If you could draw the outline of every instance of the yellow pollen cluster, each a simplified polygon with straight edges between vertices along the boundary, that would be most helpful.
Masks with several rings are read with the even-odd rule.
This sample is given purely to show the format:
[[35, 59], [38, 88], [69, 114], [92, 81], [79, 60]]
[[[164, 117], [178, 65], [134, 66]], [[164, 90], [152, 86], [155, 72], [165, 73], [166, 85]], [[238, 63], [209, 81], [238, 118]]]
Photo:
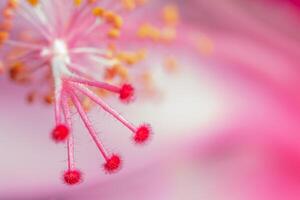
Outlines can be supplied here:
[[54, 97], [53, 99], [54, 96], [52, 92], [47, 93], [49, 94], [45, 94], [43, 98], [45, 103], [50, 105], [51, 104], [55, 103], [54, 102]]
[[145, 59], [146, 57], [146, 50], [143, 49], [135, 51], [130, 52], [128, 51], [123, 51], [117, 52], [117, 51], [114, 46], [111, 46], [111, 54], [109, 57], [117, 61], [117, 63], [112, 66], [107, 67], [104, 74], [104, 79], [110, 82], [117, 78], [121, 83], [129, 80], [129, 68], [130, 67], [139, 63]]
[[112, 39], [114, 39], [119, 38], [121, 34], [120, 29], [114, 28], [112, 28], [112, 30], [111, 28], [107, 34], [108, 37]]
[[118, 28], [119, 30], [121, 28], [123, 24], [123, 20], [122, 17], [112, 12], [109, 11], [104, 14], [104, 18], [107, 22], [107, 23], [111, 24], [114, 28]]
[[167, 6], [163, 8], [163, 20], [164, 26], [160, 27], [153, 25], [149, 23], [145, 23], [140, 26], [137, 32], [137, 36], [142, 39], [148, 39], [152, 40], [156, 42], [166, 42], [173, 41], [176, 37], [177, 33], [176, 32], [176, 27], [179, 21], [180, 15], [179, 17], [179, 12], [177, 6], [173, 5], [167, 5]]
[[160, 29], [156, 27], [153, 25], [146, 23], [144, 24], [142, 24], [139, 28], [138, 33], [137, 33], [140, 38], [145, 39], [151, 39], [155, 41], [159, 40], [160, 36]]
[[99, 17], [103, 17], [105, 12], [105, 9], [100, 7], [97, 7], [93, 9], [92, 12], [94, 16]]
[[136, 8], [136, 4], [135, 0], [122, 0], [122, 3], [125, 9], [130, 10], [132, 10]]
[[123, 83], [125, 81], [128, 79], [128, 69], [122, 65], [121, 64], [117, 64], [115, 65], [111, 66], [113, 67], [108, 67], [105, 72], [104, 79], [105, 77], [105, 80], [109, 81], [114, 80], [112, 79], [119, 77]]
[[132, 65], [136, 64], [141, 61], [145, 59], [146, 55], [146, 51], [144, 50], [138, 50], [140, 51], [132, 52], [121, 52], [116, 55], [117, 59], [122, 62], [128, 65]]
[[179, 15], [178, 7], [174, 5], [168, 5], [164, 7], [163, 12], [163, 19], [166, 25], [169, 26], [176, 26], [178, 24], [180, 16]]
[[76, 6], [80, 6], [82, 4], [82, 0], [74, 0], [74, 5]]
[[12, 26], [12, 21], [14, 17], [15, 10], [19, 5], [19, 1], [17, 0], [8, 0], [2, 11], [2, 20], [0, 24], [0, 46], [9, 39], [9, 31], [11, 30]]
[[102, 19], [111, 26], [110, 30], [108, 31], [107, 36], [111, 39], [116, 39], [120, 37], [121, 33], [121, 29], [123, 25], [123, 20], [121, 16], [111, 11], [108, 11], [103, 8], [99, 7], [97, 7], [92, 10], [93, 15]]
[[135, 9], [139, 6], [141, 6], [147, 3], [148, 3], [149, 0], [121, 0], [121, 2], [124, 8], [127, 10], [131, 11]]
[[27, 0], [28, 3], [33, 6], [37, 6], [39, 4], [39, 0]]
[[[73, 0], [73, 4], [77, 7], [81, 6], [84, 2], [83, 0]], [[85, 2], [89, 4], [93, 4], [97, 2], [99, 0], [85, 0]]]
[[24, 72], [25, 68], [23, 63], [21, 62], [16, 62], [14, 63], [10, 66], [9, 73], [11, 80], [18, 82], [24, 82], [26, 79], [24, 75], [25, 75]]
[[[124, 51], [117, 49], [112, 40], [109, 40], [106, 57], [109, 61], [113, 61], [113, 64], [106, 66], [105, 73], [100, 75], [109, 83], [114, 83], [118, 84], [133, 81], [130, 79], [137, 79], [134, 76], [130, 77], [130, 70], [137, 64], [143, 64], [142, 62], [147, 56], [147, 50], [143, 49]], [[150, 39], [156, 42], [168, 42], [173, 41], [176, 37], [176, 30], [179, 19], [178, 7], [171, 5], [169, 5], [163, 8], [161, 17], [163, 26], [161, 27], [146, 22], [139, 27], [137, 36], [142, 39]], [[100, 22], [104, 22], [108, 28], [105, 33], [108, 39], [118, 39], [121, 35], [123, 24], [123, 19], [120, 11], [113, 11], [102, 7], [91, 5], [97, 2], [97, 0], [73, 0], [73, 4], [76, 8], [81, 6], [85, 9], [90, 9], [90, 15], [94, 16], [96, 20], [96, 25], [98, 25], [98, 17]], [[32, 72], [36, 66], [32, 66], [21, 59], [22, 55], [26, 55], [25, 47], [17, 47], [11, 53], [11, 58], [8, 57], [8, 62], [4, 64], [7, 66], [9, 76], [12, 81], [23, 84], [33, 82]], [[5, 42], [13, 44], [13, 40], [9, 41], [10, 31], [12, 27], [15, 11], [19, 5], [19, 0], [7, 0], [7, 4], [2, 11], [3, 16], [0, 25], [0, 46]], [[121, 3], [123, 10], [121, 11], [131, 11], [148, 2], [150, 0], [117, 0]], [[146, 90], [153, 94], [154, 88], [153, 79], [150, 71], [139, 75]], [[177, 67], [177, 63], [173, 57], [168, 57], [165, 61], [165, 68], [170, 72], [175, 71]], [[20, 37], [20, 41], [25, 43], [39, 43], [33, 39], [31, 34], [26, 35], [26, 31], [21, 31], [22, 37]], [[41, 96], [44, 102], [48, 104], [53, 104], [53, 92], [47, 92], [45, 95], [44, 91]], [[32, 103], [38, 97], [38, 88], [35, 88], [36, 91], [29, 93], [26, 98], [29, 103]], [[42, 2], [38, 0], [26, 0], [27, 3], [34, 8]], [[91, 106], [91, 101], [88, 99], [82, 99], [85, 110], [89, 110]], [[101, 96], [105, 96], [110, 95], [104, 89], [95, 90], [95, 92]], [[51, 86], [52, 80], [51, 73], [47, 73], [48, 76], [43, 77], [42, 81], [48, 81]], [[0, 62], [0, 73], [3, 68]], [[54, 88], [49, 88], [50, 90]]]
[[146, 23], [140, 26], [137, 33], [138, 37], [142, 39], [150, 39], [156, 42], [168, 42], [174, 40], [176, 37], [176, 30], [175, 28], [166, 26], [162, 28], [157, 27], [153, 25]]

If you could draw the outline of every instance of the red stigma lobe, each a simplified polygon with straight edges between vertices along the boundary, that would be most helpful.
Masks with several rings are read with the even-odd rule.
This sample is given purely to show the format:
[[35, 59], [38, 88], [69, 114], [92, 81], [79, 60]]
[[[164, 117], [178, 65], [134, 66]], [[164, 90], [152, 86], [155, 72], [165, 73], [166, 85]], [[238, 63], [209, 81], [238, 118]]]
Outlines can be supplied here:
[[66, 126], [62, 124], [57, 125], [53, 130], [52, 133], [52, 139], [56, 142], [64, 142], [67, 138], [69, 135], [69, 128]]
[[143, 125], [139, 127], [135, 133], [134, 138], [133, 136], [134, 141], [138, 144], [142, 144], [146, 142], [149, 138], [150, 137], [151, 129], [149, 125]]
[[69, 170], [65, 172], [63, 176], [64, 182], [69, 185], [73, 185], [78, 184], [81, 180], [81, 175], [80, 171], [76, 170]]
[[111, 157], [107, 159], [105, 165], [104, 163], [104, 168], [108, 173], [112, 173], [116, 171], [120, 168], [121, 162], [121, 160], [119, 156], [117, 155], [112, 155]]
[[134, 95], [135, 90], [134, 89], [132, 85], [130, 84], [125, 84], [121, 87], [119, 97], [121, 101], [128, 102], [132, 100]]

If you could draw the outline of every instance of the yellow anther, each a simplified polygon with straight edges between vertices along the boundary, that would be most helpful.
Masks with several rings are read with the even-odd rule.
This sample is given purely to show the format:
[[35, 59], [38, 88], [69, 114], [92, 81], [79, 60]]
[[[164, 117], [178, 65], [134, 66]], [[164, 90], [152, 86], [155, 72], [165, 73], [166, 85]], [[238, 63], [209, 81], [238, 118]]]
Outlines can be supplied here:
[[144, 59], [146, 53], [145, 52], [145, 51], [140, 50], [142, 51], [134, 52], [121, 52], [117, 55], [117, 59], [122, 62], [129, 65], [133, 65], [139, 62], [143, 59]]
[[33, 6], [37, 6], [39, 4], [39, 0], [27, 0], [27, 2]]
[[164, 23], [165, 21], [166, 25], [171, 26], [177, 25], [178, 22], [180, 17], [179, 15], [179, 11], [177, 6], [175, 5], [168, 5], [164, 7], [163, 11], [163, 15]]
[[46, 104], [50, 104], [49, 105], [54, 103], [54, 100], [52, 92], [47, 93], [49, 94], [44, 95], [43, 99]]
[[121, 28], [123, 24], [123, 20], [121, 16], [117, 15], [116, 15], [114, 19], [114, 27], [117, 28]]
[[122, 62], [126, 62], [126, 60], [127, 60], [129, 56], [128, 53], [122, 52], [120, 53], [118, 53], [117, 58], [118, 60]]
[[22, 81], [24, 77], [23, 74], [24, 76], [24, 64], [21, 62], [17, 62], [13, 64], [10, 66], [9, 75], [10, 73], [10, 78], [14, 81]]
[[145, 23], [140, 26], [137, 32], [137, 36], [142, 39], [149, 39], [160, 42], [160, 41], [164, 42], [168, 42], [174, 40], [176, 37], [177, 33], [175, 27], [171, 26], [165, 26], [161, 28], [156, 27], [153, 25]]
[[106, 90], [102, 89], [97, 89], [99, 90], [96, 90], [97, 95], [98, 95], [103, 98], [107, 97], [111, 94]]
[[124, 81], [128, 79], [128, 69], [125, 67], [119, 64], [115, 65], [111, 67], [106, 69], [104, 78], [109, 81], [113, 79], [118, 76], [122, 81]]
[[105, 20], [109, 23], [111, 24], [116, 28], [121, 28], [123, 24], [123, 20], [122, 17], [112, 12], [106, 12], [104, 16]]
[[80, 6], [82, 4], [82, 0], [74, 0], [74, 5], [76, 6]]
[[148, 24], [144, 24], [140, 26], [137, 33], [138, 37], [142, 38], [143, 39], [147, 39], [158, 40], [160, 37], [160, 30], [152, 25]]
[[103, 17], [105, 13], [105, 9], [100, 7], [97, 7], [93, 9], [92, 12], [94, 16], [99, 17]]
[[4, 43], [4, 42], [8, 40], [9, 36], [9, 33], [5, 31], [0, 31], [0, 45]]
[[107, 34], [109, 38], [114, 39], [115, 39], [119, 38], [121, 33], [119, 29], [115, 28], [113, 28], [107, 33], [109, 34]]
[[131, 55], [130, 57], [129, 55], [125, 61], [128, 65], [132, 65], [136, 64], [139, 60], [135, 55]]
[[104, 16], [107, 22], [112, 23], [113, 22], [115, 17], [115, 13], [114, 13], [110, 11], [109, 11], [105, 13], [105, 16]]
[[125, 67], [121, 65], [117, 65], [117, 73], [118, 75], [121, 79], [123, 81], [127, 80], [129, 75], [128, 68]]
[[107, 79], [109, 81], [115, 78], [117, 74], [116, 69], [114, 66], [110, 68], [107, 68], [105, 71], [104, 77], [106, 81]]
[[136, 8], [136, 4], [135, 0], [122, 0], [122, 3], [125, 9], [130, 10], [134, 10]]

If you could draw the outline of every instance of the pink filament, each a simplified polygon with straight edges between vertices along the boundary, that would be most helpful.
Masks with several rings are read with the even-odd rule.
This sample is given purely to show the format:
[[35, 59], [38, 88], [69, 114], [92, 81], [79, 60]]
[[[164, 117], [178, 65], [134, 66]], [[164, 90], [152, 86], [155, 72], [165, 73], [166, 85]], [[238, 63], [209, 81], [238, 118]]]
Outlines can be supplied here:
[[84, 124], [88, 130], [89, 133], [93, 140], [97, 146], [102, 155], [107, 162], [108, 158], [108, 157], [103, 145], [99, 139], [96, 133], [96, 132], [92, 126], [92, 125], [80, 102], [77, 96], [73, 91], [69, 90], [68, 91], [75, 106], [80, 116], [84, 123]]
[[70, 80], [76, 83], [84, 84], [90, 86], [99, 88], [104, 89], [111, 92], [118, 93], [120, 92], [120, 88], [111, 84], [103, 82], [95, 81], [94, 80], [92, 81], [84, 79], [78, 78], [71, 78]]
[[72, 124], [70, 112], [66, 96], [65, 95], [62, 99], [62, 106], [65, 118], [66, 123], [70, 131], [70, 134], [67, 141], [68, 160], [68, 168], [69, 170], [73, 170], [75, 168], [74, 155], [74, 137], [71, 130]]
[[100, 106], [107, 112], [113, 116], [113, 117], [119, 121], [125, 126], [133, 132], [136, 132], [137, 130], [137, 128], [113, 109], [100, 98], [92, 92], [87, 88], [73, 84], [75, 85], [73, 86], [96, 103]]

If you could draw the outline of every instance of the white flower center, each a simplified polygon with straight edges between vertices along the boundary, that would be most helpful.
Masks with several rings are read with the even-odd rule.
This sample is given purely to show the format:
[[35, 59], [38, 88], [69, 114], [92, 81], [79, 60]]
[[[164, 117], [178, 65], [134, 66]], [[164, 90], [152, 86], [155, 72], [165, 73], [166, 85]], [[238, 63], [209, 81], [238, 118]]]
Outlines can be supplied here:
[[63, 40], [59, 39], [55, 39], [57, 40], [54, 40], [52, 48], [53, 55], [67, 58], [68, 56], [68, 49], [66, 44]]
[[43, 49], [41, 53], [41, 56], [45, 56], [45, 57], [49, 56], [54, 80], [55, 84], [55, 93], [60, 92], [62, 85], [62, 78], [67, 76], [71, 76], [72, 74], [68, 68], [67, 66], [71, 63], [70, 55], [68, 49], [67, 45], [64, 40], [59, 39], [55, 39], [53, 43], [53, 45], [48, 48]]

